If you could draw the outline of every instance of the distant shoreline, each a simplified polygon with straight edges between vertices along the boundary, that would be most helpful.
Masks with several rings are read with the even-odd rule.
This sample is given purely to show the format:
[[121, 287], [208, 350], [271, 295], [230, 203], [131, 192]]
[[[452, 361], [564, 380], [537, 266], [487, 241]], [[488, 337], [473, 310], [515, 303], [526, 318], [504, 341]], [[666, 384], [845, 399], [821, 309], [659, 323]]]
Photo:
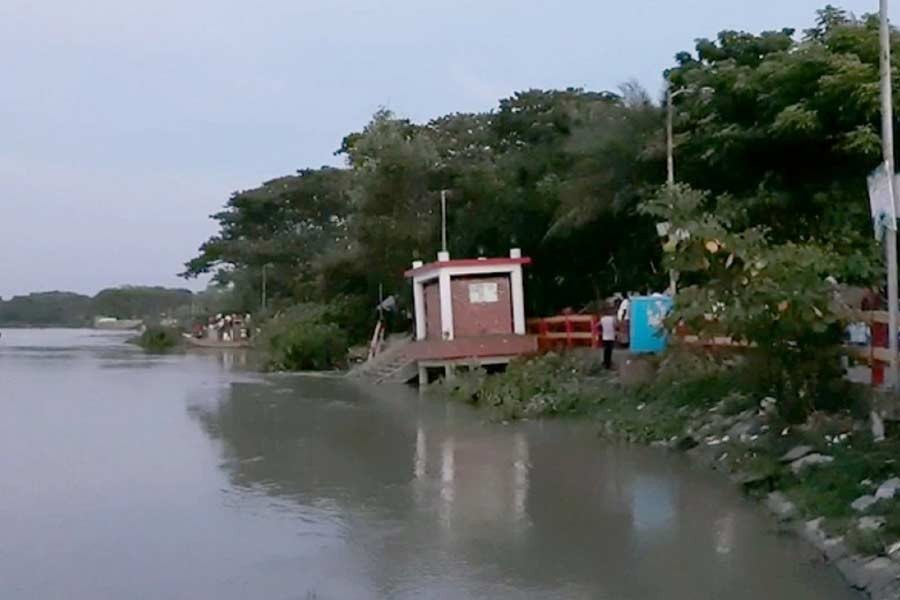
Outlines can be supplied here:
[[88, 323], [78, 325], [68, 324], [22, 324], [18, 323], [14, 324], [8, 324], [0, 323], [0, 330], [5, 329], [95, 329]]

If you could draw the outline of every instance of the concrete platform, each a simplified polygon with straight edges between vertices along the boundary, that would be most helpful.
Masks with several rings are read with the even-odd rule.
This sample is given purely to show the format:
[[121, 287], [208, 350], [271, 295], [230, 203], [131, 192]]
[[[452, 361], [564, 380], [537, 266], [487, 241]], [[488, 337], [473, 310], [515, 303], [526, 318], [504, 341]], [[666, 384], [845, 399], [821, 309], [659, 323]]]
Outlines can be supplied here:
[[452, 340], [423, 340], [411, 343], [406, 352], [409, 357], [418, 361], [445, 361], [463, 359], [474, 359], [492, 357], [504, 357], [524, 355], [536, 353], [538, 349], [536, 336], [532, 335], [491, 335], [459, 338]]

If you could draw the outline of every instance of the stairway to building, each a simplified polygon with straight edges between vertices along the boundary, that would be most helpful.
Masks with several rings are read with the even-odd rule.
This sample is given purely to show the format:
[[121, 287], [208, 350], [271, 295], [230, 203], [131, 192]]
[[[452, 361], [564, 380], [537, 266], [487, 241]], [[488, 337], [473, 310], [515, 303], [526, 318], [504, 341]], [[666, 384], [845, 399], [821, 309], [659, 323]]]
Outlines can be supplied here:
[[407, 352], [412, 341], [408, 336], [386, 339], [385, 349], [376, 356], [351, 370], [347, 377], [353, 377], [369, 379], [377, 383], [406, 383], [417, 378], [418, 374], [416, 361], [408, 356]]

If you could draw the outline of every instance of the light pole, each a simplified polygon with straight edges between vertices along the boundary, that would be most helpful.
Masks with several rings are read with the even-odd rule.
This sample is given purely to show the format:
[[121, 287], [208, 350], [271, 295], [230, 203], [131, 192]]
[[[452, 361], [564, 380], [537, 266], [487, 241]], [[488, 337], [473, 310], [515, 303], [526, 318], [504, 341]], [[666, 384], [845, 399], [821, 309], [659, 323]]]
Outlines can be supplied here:
[[267, 302], [267, 272], [269, 264], [267, 263], [262, 266], [261, 298], [261, 310], [265, 313]]
[[[880, 71], [882, 122], [882, 147], [884, 160], [895, 207], [897, 206], [897, 188], [894, 184], [895, 165], [894, 156], [893, 127], [890, 33], [888, 14], [888, 0], [879, 0], [880, 16]], [[889, 318], [888, 329], [890, 356], [890, 373], [887, 385], [896, 392], [900, 377], [898, 377], [898, 341], [897, 337], [898, 317], [898, 281], [896, 223], [892, 223], [890, 227], [886, 228], [885, 244], [888, 284], [888, 308]]]
[[[674, 111], [674, 98], [679, 95], [685, 93], [690, 88], [682, 88], [673, 92], [669, 83], [666, 90], [667, 104], [667, 118], [666, 122], [667, 146], [667, 184], [671, 191], [675, 184], [674, 163], [674, 135], [673, 131]], [[674, 299], [677, 289], [678, 273], [674, 269], [670, 269], [669, 274], [670, 281], [669, 292]]]
[[446, 225], [447, 207], [446, 202], [447, 190], [443, 189], [441, 191], [441, 241], [442, 239], [441, 249], [443, 252], [447, 252], [447, 232]]
[[[674, 158], [674, 98], [680, 95], [697, 91], [694, 87], [683, 87], [673, 91], [671, 82], [667, 82], [666, 93], [666, 102], [667, 106], [666, 125], [667, 169], [667, 185], [670, 189], [674, 187], [675, 183]], [[678, 273], [674, 270], [670, 270], [670, 287], [669, 291], [673, 298], [677, 290]], [[715, 91], [710, 87], [703, 87], [698, 90], [705, 95], [711, 94]]]
[[666, 91], [667, 103], [667, 120], [666, 124], [667, 142], [667, 183], [670, 187], [675, 185], [674, 158], [674, 135], [673, 131], [674, 113], [674, 99], [680, 95], [693, 92], [698, 91], [704, 96], [708, 96], [714, 93], [714, 89], [707, 86], [702, 87], [698, 89], [690, 86], [681, 88], [673, 91], [670, 83], [668, 83]]
[[667, 145], [667, 185], [672, 188], [675, 184], [674, 165], [674, 136], [673, 132], [674, 110], [674, 105], [673, 101], [675, 97], [685, 92], [689, 88], [682, 88], [673, 92], [671, 89], [671, 84], [669, 84], [666, 91], [667, 103], [667, 119], [666, 123]]

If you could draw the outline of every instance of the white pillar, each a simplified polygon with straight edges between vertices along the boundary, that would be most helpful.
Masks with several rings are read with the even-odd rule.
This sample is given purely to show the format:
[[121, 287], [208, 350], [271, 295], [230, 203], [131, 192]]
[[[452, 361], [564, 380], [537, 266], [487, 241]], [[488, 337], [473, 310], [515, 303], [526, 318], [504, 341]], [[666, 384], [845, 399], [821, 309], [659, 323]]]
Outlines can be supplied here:
[[454, 331], [452, 297], [451, 282], [449, 271], [442, 269], [439, 273], [439, 287], [442, 335], [442, 339], [447, 340], [454, 340]]
[[424, 283], [414, 279], [413, 285], [414, 303], [416, 340], [425, 340], [427, 331], [425, 301], [424, 296]]
[[524, 335], [526, 332], [526, 326], [524, 300], [524, 295], [523, 274], [521, 265], [515, 265], [510, 274], [511, 299], [512, 303], [513, 319], [513, 332], [517, 335]]

